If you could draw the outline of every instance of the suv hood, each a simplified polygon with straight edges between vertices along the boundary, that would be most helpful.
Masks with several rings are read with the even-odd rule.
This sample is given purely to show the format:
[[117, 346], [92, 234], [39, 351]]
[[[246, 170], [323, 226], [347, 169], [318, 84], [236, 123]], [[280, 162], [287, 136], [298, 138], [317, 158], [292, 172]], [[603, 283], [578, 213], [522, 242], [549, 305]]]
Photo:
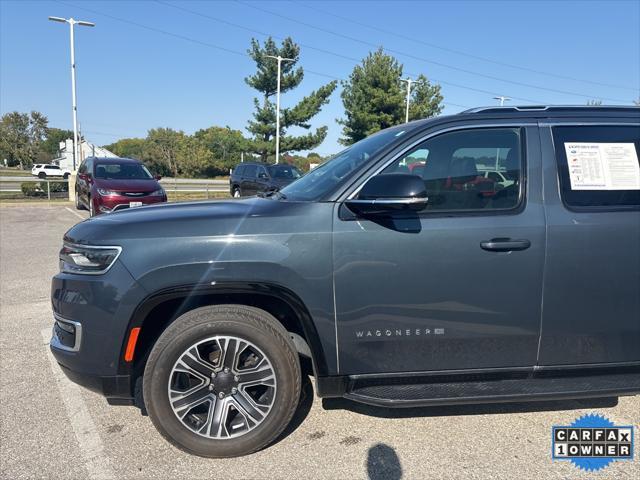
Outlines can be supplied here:
[[304, 231], [312, 232], [317, 228], [316, 221], [320, 210], [332, 211], [333, 204], [306, 202], [292, 202], [266, 198], [252, 197], [240, 200], [222, 200], [160, 204], [128, 209], [113, 213], [98, 216], [81, 222], [70, 229], [65, 235], [66, 240], [77, 244], [117, 245], [128, 240], [157, 238], [163, 240], [189, 237], [199, 237], [253, 235], [263, 235]]

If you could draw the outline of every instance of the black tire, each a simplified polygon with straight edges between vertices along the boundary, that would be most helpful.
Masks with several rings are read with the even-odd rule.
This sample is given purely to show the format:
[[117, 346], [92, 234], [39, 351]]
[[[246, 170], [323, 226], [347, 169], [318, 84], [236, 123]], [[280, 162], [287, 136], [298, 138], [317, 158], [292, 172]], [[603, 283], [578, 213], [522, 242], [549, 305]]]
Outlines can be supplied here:
[[38, 178], [42, 179], [46, 179], [47, 175], [45, 174], [47, 173], [41, 172], [38, 173]]
[[64, 173], [63, 178], [63, 179], [67, 180], [69, 178], [70, 174], [68, 173]]
[[77, 210], [85, 210], [85, 209], [84, 205], [80, 202], [79, 194], [77, 190], [76, 189], [75, 196], [75, 206]]
[[[214, 458], [234, 457], [249, 454], [264, 448], [276, 439], [290, 422], [297, 408], [301, 389], [301, 373], [298, 356], [294, 346], [284, 327], [271, 315], [260, 309], [238, 305], [219, 305], [198, 308], [183, 314], [164, 331], [153, 347], [144, 370], [143, 385], [143, 396], [146, 409], [155, 427], [165, 439], [183, 451], [200, 456]], [[195, 344], [216, 335], [227, 335], [236, 337], [252, 343], [260, 349], [270, 361], [276, 381], [275, 397], [269, 411], [259, 424], [242, 435], [230, 438], [212, 438], [200, 435], [189, 429], [179, 420], [170, 403], [168, 389], [173, 367], [184, 352]]]
[[241, 191], [239, 187], [234, 187], [232, 192], [232, 196], [235, 198], [239, 198], [242, 196]]

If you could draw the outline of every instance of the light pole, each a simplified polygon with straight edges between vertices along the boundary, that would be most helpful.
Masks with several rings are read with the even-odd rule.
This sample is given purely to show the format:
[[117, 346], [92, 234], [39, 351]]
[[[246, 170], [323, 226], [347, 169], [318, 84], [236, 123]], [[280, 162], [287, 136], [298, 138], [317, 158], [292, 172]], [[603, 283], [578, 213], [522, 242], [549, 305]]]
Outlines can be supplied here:
[[411, 85], [414, 84], [420, 84], [423, 82], [415, 81], [408, 77], [407, 79], [400, 79], [401, 82], [406, 82], [407, 87], [406, 100], [406, 108], [405, 123], [409, 123], [409, 109], [410, 101]]
[[76, 88], [75, 58], [74, 37], [74, 27], [76, 24], [82, 26], [94, 27], [95, 23], [84, 21], [79, 21], [72, 18], [67, 19], [59, 17], [50, 16], [48, 20], [64, 23], [68, 23], [70, 27], [70, 41], [71, 63], [71, 76], [72, 98], [73, 126], [74, 133], [73, 146], [73, 171], [76, 171], [76, 162], [79, 157], [78, 143], [79, 139], [78, 136], [77, 113]]
[[504, 96], [497, 96], [493, 98], [500, 101], [500, 106], [504, 106], [504, 102], [506, 101], [510, 101], [511, 99], [511, 98]]
[[279, 162], [279, 154], [280, 132], [280, 100], [281, 78], [281, 65], [282, 61], [290, 61], [294, 63], [295, 59], [286, 58], [279, 56], [264, 55], [268, 58], [272, 58], [277, 60], [277, 79], [276, 114], [276, 154], [275, 152], [276, 159], [275, 163], [278, 164]]

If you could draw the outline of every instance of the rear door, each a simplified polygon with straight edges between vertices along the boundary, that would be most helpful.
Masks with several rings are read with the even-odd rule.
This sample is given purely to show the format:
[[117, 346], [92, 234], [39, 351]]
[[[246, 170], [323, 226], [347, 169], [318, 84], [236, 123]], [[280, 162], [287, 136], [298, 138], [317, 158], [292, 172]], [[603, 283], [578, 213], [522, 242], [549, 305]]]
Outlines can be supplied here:
[[539, 358], [540, 365], [594, 364], [640, 362], [640, 167], [638, 161], [640, 150], [640, 122], [624, 124], [613, 120], [591, 124], [580, 121], [540, 125], [545, 171], [545, 195], [548, 235], [542, 330]]
[[256, 194], [256, 187], [257, 165], [245, 165], [242, 177], [241, 184], [241, 191], [243, 196], [250, 196]]
[[[539, 140], [537, 125], [512, 123], [490, 127], [460, 126], [448, 131], [428, 134], [403, 152], [385, 160], [382, 172], [421, 175], [429, 197], [429, 207], [421, 213], [390, 214], [385, 217], [369, 218], [355, 217], [344, 204], [338, 208], [334, 223], [334, 274], [337, 334], [339, 343], [339, 369], [342, 374], [357, 374], [534, 366], [536, 361], [539, 337], [545, 233], [542, 199]], [[487, 180], [481, 172], [490, 167], [514, 177], [512, 186], [504, 189]], [[509, 240], [513, 248], [500, 249]]]

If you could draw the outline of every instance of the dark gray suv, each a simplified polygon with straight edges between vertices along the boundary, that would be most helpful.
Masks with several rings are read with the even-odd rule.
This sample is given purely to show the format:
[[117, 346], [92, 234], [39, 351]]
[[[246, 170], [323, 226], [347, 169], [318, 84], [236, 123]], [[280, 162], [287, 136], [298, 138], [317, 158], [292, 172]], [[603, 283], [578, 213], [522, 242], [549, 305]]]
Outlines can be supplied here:
[[281, 433], [297, 409], [305, 366], [309, 363], [319, 397], [342, 397], [377, 406], [396, 407], [632, 395], [640, 390], [640, 109], [604, 107], [523, 107], [480, 109], [394, 127], [362, 140], [285, 188], [261, 198], [148, 206], [81, 222], [66, 233], [60, 256], [60, 273], [52, 279], [52, 301], [55, 320], [51, 349], [63, 370], [73, 380], [106, 396], [110, 404], [143, 404], [160, 433], [178, 447], [195, 454], [213, 457], [239, 456], [265, 447]]
[[279, 190], [293, 182], [302, 176], [302, 172], [292, 165], [284, 164], [276, 164], [270, 165], [262, 163], [246, 162], [236, 166], [233, 170], [229, 180], [230, 186], [230, 194], [236, 198], [248, 196], [264, 194]]

